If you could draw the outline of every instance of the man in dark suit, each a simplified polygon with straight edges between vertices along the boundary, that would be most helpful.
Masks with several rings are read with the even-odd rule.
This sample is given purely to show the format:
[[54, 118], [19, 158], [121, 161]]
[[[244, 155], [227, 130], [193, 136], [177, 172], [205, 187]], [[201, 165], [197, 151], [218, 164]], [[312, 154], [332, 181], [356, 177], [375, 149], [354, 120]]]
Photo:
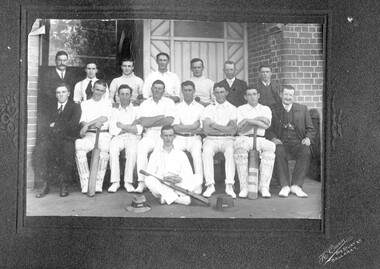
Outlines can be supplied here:
[[[68, 54], [64, 51], [58, 51], [55, 58], [55, 62], [56, 66], [54, 69], [50, 70], [43, 75], [41, 82], [40, 91], [40, 95], [44, 100], [44, 102], [55, 102], [55, 93], [54, 91], [59, 83], [66, 83], [69, 87], [71, 91], [73, 91], [76, 80], [75, 76], [71, 72], [67, 70]], [[73, 100], [73, 92], [70, 93], [70, 99]]]
[[[44, 197], [49, 191], [49, 175], [53, 174], [58, 174], [61, 187], [59, 196], [64, 197], [68, 195], [67, 182], [71, 179], [71, 175], [75, 164], [75, 146], [74, 142], [78, 135], [79, 131], [79, 122], [81, 115], [81, 109], [79, 105], [68, 99], [70, 95], [69, 86], [64, 83], [60, 83], [56, 89], [56, 98], [59, 100], [53, 104], [48, 106], [50, 111], [45, 122], [41, 122], [42, 136], [44, 137], [36, 147], [34, 153], [34, 165], [36, 178], [42, 180], [43, 184], [41, 189], [36, 196], [38, 198]], [[57, 171], [51, 171], [52, 167], [57, 167]]]
[[224, 64], [224, 68], [223, 70], [226, 78], [218, 83], [220, 86], [224, 88], [228, 91], [227, 100], [229, 102], [235, 106], [238, 107], [246, 103], [246, 101], [244, 98], [245, 92], [247, 87], [247, 83], [246, 82], [235, 77], [236, 71], [236, 67], [234, 62], [230, 61], [226, 61]]
[[255, 86], [255, 87], [260, 95], [259, 103], [266, 106], [270, 107], [272, 111], [277, 105], [281, 104], [281, 98], [279, 94], [280, 94], [281, 88], [280, 84], [277, 82], [273, 82], [271, 81], [272, 71], [271, 67], [268, 65], [261, 65], [259, 68], [259, 81]]
[[[279, 196], [283, 197], [287, 197], [291, 191], [298, 197], [307, 197], [307, 194], [301, 189], [309, 166], [311, 155], [310, 146], [315, 134], [315, 130], [307, 108], [305, 105], [293, 102], [295, 90], [291, 85], [284, 85], [280, 94], [282, 103], [275, 108], [273, 113], [271, 125], [267, 133], [267, 138], [276, 144], [274, 171], [282, 187]], [[289, 156], [296, 160], [291, 183], [289, 177], [288, 162]]]

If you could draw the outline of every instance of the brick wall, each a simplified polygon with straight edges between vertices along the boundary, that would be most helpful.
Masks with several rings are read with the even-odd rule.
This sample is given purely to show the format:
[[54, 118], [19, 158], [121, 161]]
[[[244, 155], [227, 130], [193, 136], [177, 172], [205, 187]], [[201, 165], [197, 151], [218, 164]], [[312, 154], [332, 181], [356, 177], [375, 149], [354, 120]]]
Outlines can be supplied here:
[[296, 89], [296, 97], [295, 101], [307, 105], [309, 109], [314, 108], [321, 110], [322, 106], [323, 82], [323, 55], [322, 44], [323, 40], [322, 35], [322, 26], [317, 24], [247, 24], [248, 36], [249, 78], [249, 83], [256, 83], [258, 80], [258, 69], [261, 64], [271, 64], [273, 73], [272, 80], [277, 80], [283, 85], [288, 84], [293, 85]]
[[[28, 73], [27, 93], [28, 111], [27, 146], [27, 187], [30, 188], [34, 186], [34, 172], [31, 164], [32, 151], [34, 148], [36, 141], [37, 110], [37, 88], [39, 60], [40, 36], [38, 35], [28, 35], [28, 68], [27, 75]], [[39, 20], [36, 20], [32, 27], [31, 32], [39, 28], [40, 24]]]

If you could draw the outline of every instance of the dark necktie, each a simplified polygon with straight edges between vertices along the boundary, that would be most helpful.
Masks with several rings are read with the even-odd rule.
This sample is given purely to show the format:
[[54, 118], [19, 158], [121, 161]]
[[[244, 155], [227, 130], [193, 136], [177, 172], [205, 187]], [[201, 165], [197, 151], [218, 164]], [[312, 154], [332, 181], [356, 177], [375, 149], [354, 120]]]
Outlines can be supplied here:
[[87, 100], [92, 98], [92, 93], [93, 95], [92, 88], [92, 80], [89, 81], [91, 82], [89, 82], [85, 92], [86, 92]]
[[63, 109], [63, 105], [61, 105], [58, 110], [58, 116], [61, 112], [62, 114]]
[[63, 81], [64, 77], [64, 72], [61, 72], [61, 78]]

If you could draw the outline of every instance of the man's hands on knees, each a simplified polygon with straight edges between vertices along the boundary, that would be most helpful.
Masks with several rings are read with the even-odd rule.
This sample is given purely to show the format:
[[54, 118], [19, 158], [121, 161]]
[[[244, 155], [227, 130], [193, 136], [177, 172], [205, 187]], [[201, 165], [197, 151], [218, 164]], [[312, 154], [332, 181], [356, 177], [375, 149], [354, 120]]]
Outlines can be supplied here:
[[276, 144], [277, 145], [282, 145], [282, 141], [276, 138], [272, 139], [272, 142]]
[[177, 175], [172, 175], [170, 176], [165, 176], [163, 177], [164, 181], [166, 181], [170, 183], [174, 184], [178, 183], [182, 181], [182, 178]]
[[311, 142], [309, 138], [307, 137], [301, 141], [302, 146], [303, 145], [310, 146]]

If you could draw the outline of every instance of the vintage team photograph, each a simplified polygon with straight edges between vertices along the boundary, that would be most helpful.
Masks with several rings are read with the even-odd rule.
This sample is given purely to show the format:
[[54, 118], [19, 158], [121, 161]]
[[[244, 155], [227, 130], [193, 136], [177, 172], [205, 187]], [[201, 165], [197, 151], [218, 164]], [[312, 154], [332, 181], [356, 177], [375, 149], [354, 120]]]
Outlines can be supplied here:
[[323, 144], [325, 52], [324, 25], [316, 23], [255, 23], [151, 19], [37, 19], [28, 31], [27, 51], [27, 137], [26, 216], [183, 218], [292, 219], [321, 219], [323, 214]]

